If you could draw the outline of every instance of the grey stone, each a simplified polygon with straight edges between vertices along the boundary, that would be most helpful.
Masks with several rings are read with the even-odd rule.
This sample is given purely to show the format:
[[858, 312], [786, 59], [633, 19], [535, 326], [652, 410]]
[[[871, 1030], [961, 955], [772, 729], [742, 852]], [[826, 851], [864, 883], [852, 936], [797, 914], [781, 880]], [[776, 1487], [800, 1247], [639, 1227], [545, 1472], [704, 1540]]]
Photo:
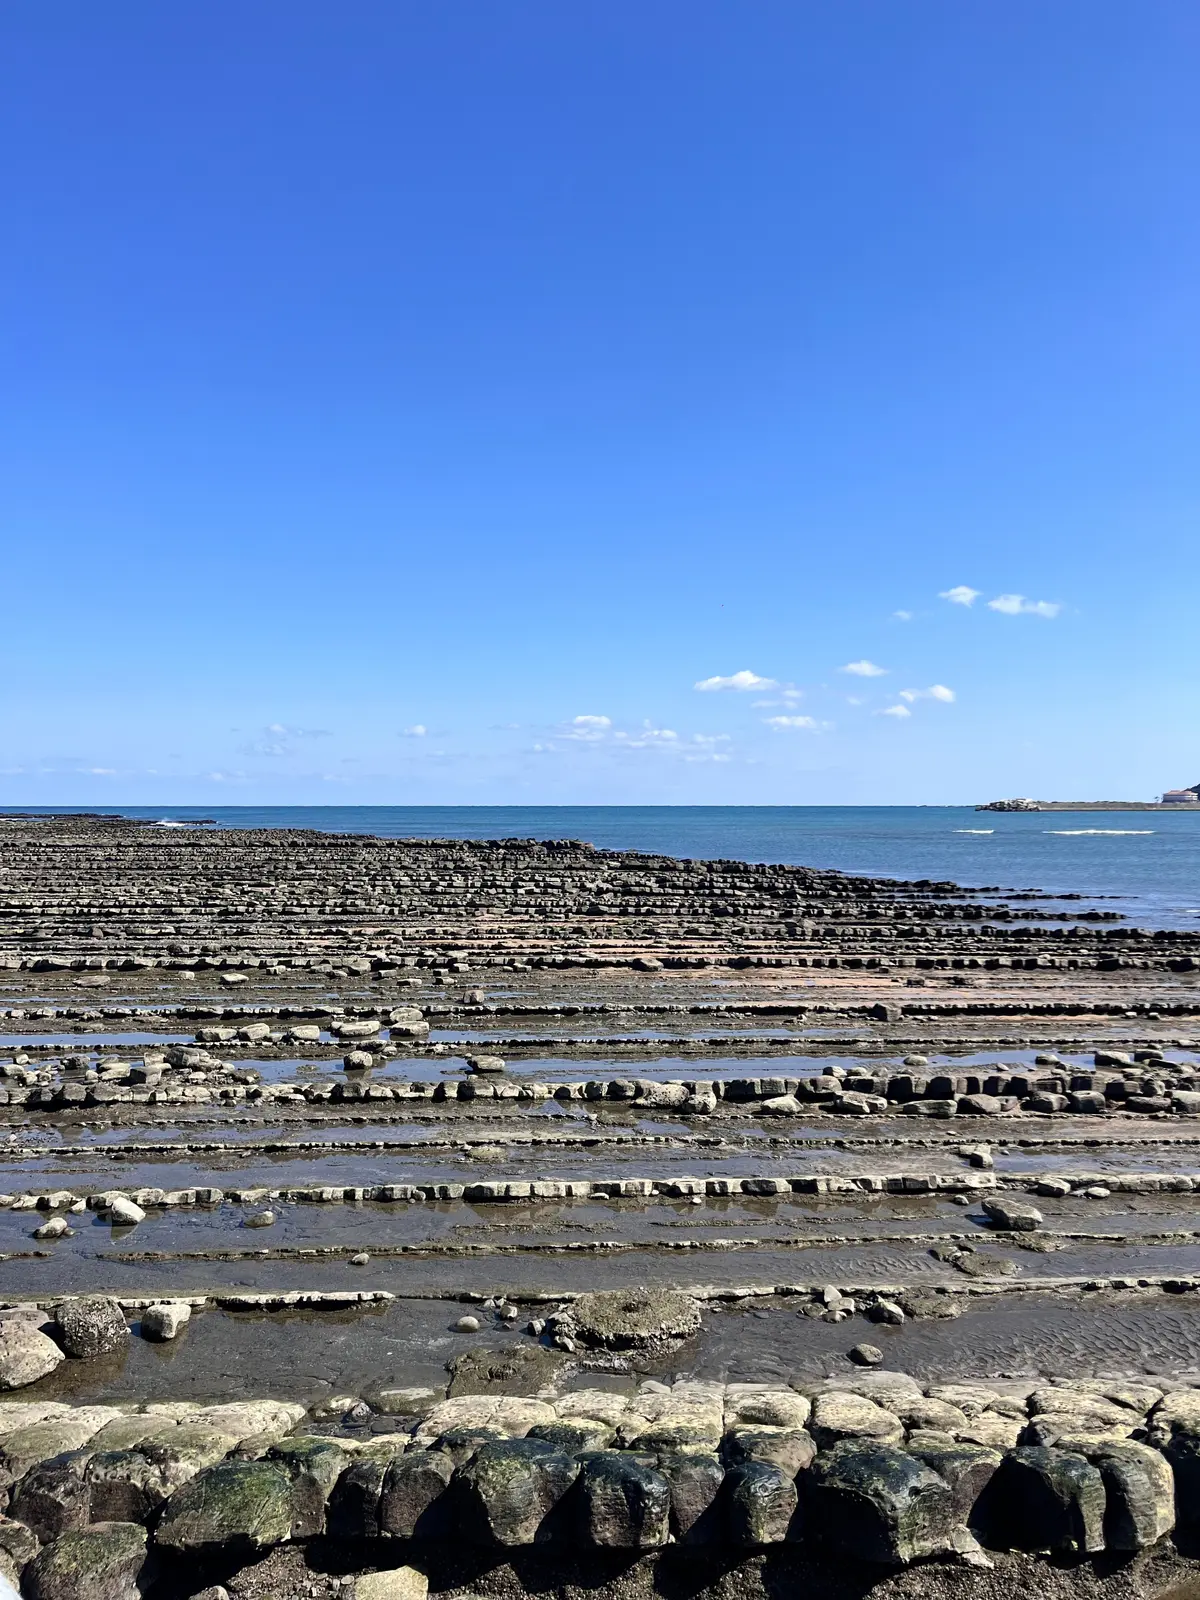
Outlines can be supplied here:
[[525, 1437], [539, 1439], [551, 1444], [554, 1448], [572, 1456], [593, 1451], [602, 1450], [611, 1445], [615, 1436], [614, 1428], [600, 1421], [581, 1419], [534, 1424]]
[[876, 1346], [864, 1342], [853, 1347], [848, 1353], [849, 1359], [859, 1366], [880, 1366], [885, 1359], [883, 1351]]
[[700, 1308], [695, 1300], [679, 1291], [667, 1290], [630, 1289], [586, 1293], [577, 1299], [571, 1309], [571, 1317], [580, 1338], [589, 1345], [618, 1349], [634, 1348], [692, 1335], [701, 1325]]
[[0, 1515], [0, 1560], [6, 1560], [16, 1572], [28, 1563], [39, 1551], [39, 1541], [33, 1531], [19, 1521]]
[[891, 1446], [846, 1439], [818, 1457], [809, 1475], [812, 1500], [808, 1510], [812, 1525], [837, 1555], [895, 1565], [935, 1554], [948, 1546], [957, 1520], [953, 1491], [944, 1479], [915, 1457]]
[[964, 1442], [945, 1444], [921, 1443], [910, 1437], [909, 1452], [939, 1474], [951, 1487], [955, 1514], [965, 1523], [972, 1523], [974, 1511], [987, 1490], [1003, 1459], [998, 1451], [982, 1446]]
[[578, 1485], [581, 1536], [586, 1543], [603, 1548], [636, 1549], [657, 1548], [667, 1543], [670, 1530], [671, 1491], [665, 1476], [621, 1452], [605, 1451], [583, 1456]]
[[823, 1449], [845, 1439], [873, 1440], [888, 1443], [899, 1443], [903, 1436], [903, 1427], [898, 1417], [865, 1396], [849, 1392], [832, 1391], [816, 1396], [810, 1421], [810, 1430], [819, 1447]]
[[282, 1469], [264, 1461], [228, 1461], [203, 1471], [172, 1495], [155, 1530], [155, 1543], [180, 1550], [222, 1550], [228, 1555], [251, 1555], [290, 1539], [293, 1516], [291, 1482]]
[[64, 1358], [63, 1352], [57, 1344], [29, 1322], [15, 1317], [0, 1321], [0, 1389], [7, 1390], [26, 1386], [54, 1371]]
[[816, 1453], [816, 1447], [811, 1435], [803, 1428], [761, 1427], [740, 1427], [725, 1434], [722, 1443], [722, 1456], [728, 1466], [732, 1467], [757, 1462], [777, 1466], [791, 1477], [810, 1466]]
[[268, 1449], [265, 1459], [285, 1471], [291, 1483], [292, 1524], [290, 1537], [294, 1540], [306, 1539], [324, 1533], [327, 1501], [347, 1462], [346, 1453], [335, 1439], [317, 1436], [302, 1436], [284, 1440]]
[[1163, 1455], [1149, 1446], [1135, 1441], [1113, 1442], [1105, 1444], [1088, 1456], [1101, 1473], [1105, 1490], [1104, 1537], [1106, 1548], [1118, 1551], [1135, 1551], [1152, 1546], [1172, 1531], [1175, 1523], [1175, 1483], [1170, 1465]]
[[10, 1515], [35, 1533], [44, 1544], [66, 1532], [87, 1526], [91, 1521], [90, 1494], [85, 1481], [85, 1473], [91, 1457], [86, 1448], [63, 1453], [33, 1466], [13, 1488], [9, 1506]]
[[731, 1468], [726, 1476], [724, 1492], [728, 1532], [731, 1543], [742, 1548], [754, 1548], [781, 1542], [796, 1534], [798, 1499], [795, 1476], [778, 1466], [764, 1460], [753, 1460]]
[[438, 1511], [446, 1509], [440, 1504], [453, 1476], [455, 1464], [451, 1455], [439, 1449], [415, 1449], [392, 1459], [382, 1480], [378, 1513], [379, 1533], [384, 1536], [404, 1539], [429, 1536], [444, 1530]]
[[91, 1456], [84, 1473], [91, 1515], [94, 1520], [146, 1522], [174, 1492], [212, 1462], [213, 1453], [225, 1443], [210, 1436], [206, 1448], [204, 1442], [195, 1447], [180, 1442], [149, 1439], [130, 1449], [100, 1451]]
[[881, 1297], [868, 1307], [867, 1314], [871, 1321], [882, 1324], [893, 1325], [902, 1325], [906, 1320], [904, 1310], [893, 1301]]
[[1105, 1488], [1100, 1471], [1080, 1455], [1044, 1447], [1018, 1447], [1006, 1457], [994, 1483], [1001, 1533], [1010, 1546], [1037, 1552], [1089, 1555], [1104, 1549]]
[[1041, 1212], [1029, 1205], [1008, 1198], [989, 1197], [982, 1200], [982, 1209], [997, 1228], [1014, 1231], [1034, 1231], [1041, 1228], [1044, 1220]]
[[506, 1069], [505, 1061], [500, 1057], [492, 1055], [473, 1055], [465, 1058], [472, 1072], [482, 1075], [496, 1075], [503, 1074]]
[[717, 1456], [705, 1452], [688, 1450], [659, 1455], [658, 1469], [670, 1487], [670, 1531], [675, 1540], [688, 1546], [723, 1542], [726, 1532], [720, 1499], [726, 1471]]
[[58, 1305], [55, 1314], [58, 1341], [69, 1356], [88, 1359], [122, 1348], [128, 1343], [129, 1331], [123, 1312], [116, 1300], [105, 1296], [88, 1296], [65, 1300]]
[[970, 1115], [993, 1116], [1001, 1114], [1004, 1109], [1003, 1101], [998, 1097], [981, 1093], [962, 1095], [958, 1100], [958, 1110], [960, 1114]]
[[428, 1590], [428, 1578], [416, 1569], [408, 1565], [397, 1568], [360, 1575], [354, 1581], [353, 1600], [427, 1600]]
[[131, 1523], [99, 1523], [85, 1529], [65, 1533], [36, 1556], [23, 1573], [23, 1589], [28, 1600], [139, 1600], [142, 1590], [138, 1580], [146, 1562], [147, 1530]]
[[[354, 1461], [342, 1472], [330, 1495], [327, 1516], [327, 1531], [335, 1538], [347, 1540], [379, 1538], [382, 1488], [391, 1463], [386, 1457], [368, 1456]], [[395, 1457], [402, 1456], [402, 1447], [398, 1446]]]
[[554, 1530], [549, 1518], [578, 1475], [579, 1464], [543, 1440], [524, 1438], [484, 1445], [469, 1464], [460, 1470], [461, 1526], [479, 1543], [505, 1546], [519, 1546], [548, 1541]]
[[191, 1317], [191, 1306], [186, 1302], [175, 1301], [159, 1303], [143, 1309], [140, 1319], [140, 1331], [143, 1337], [158, 1341], [169, 1341], [174, 1339]]

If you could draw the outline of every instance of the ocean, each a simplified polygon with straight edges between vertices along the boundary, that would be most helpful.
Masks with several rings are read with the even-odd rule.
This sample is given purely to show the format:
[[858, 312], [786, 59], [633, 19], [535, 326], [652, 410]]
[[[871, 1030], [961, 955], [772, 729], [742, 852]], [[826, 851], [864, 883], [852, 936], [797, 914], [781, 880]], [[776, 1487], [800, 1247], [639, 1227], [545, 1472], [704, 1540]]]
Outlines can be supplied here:
[[952, 880], [965, 886], [1078, 894], [1088, 903], [1120, 911], [1144, 926], [1200, 927], [1200, 812], [1092, 812], [992, 813], [954, 807], [216, 807], [91, 807], [69, 808], [6, 807], [7, 812], [86, 810], [165, 823], [210, 819], [221, 827], [303, 828], [386, 837], [577, 838], [605, 848], [630, 849], [696, 858], [724, 858], [825, 867], [876, 876]]

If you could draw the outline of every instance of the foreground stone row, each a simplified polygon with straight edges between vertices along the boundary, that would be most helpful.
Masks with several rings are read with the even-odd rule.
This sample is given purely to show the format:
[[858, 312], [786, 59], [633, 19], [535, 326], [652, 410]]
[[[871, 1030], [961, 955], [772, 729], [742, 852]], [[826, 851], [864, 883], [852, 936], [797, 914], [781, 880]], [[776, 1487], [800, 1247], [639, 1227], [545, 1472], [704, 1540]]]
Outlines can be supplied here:
[[938, 1557], [986, 1565], [988, 1547], [1080, 1556], [1145, 1549], [1200, 1518], [1200, 1390], [1121, 1381], [1045, 1385], [1018, 1397], [975, 1383], [920, 1385], [903, 1374], [871, 1372], [814, 1385], [643, 1383], [634, 1395], [584, 1389], [550, 1398], [467, 1396], [439, 1401], [426, 1390], [387, 1390], [377, 1397], [397, 1432], [334, 1437], [340, 1401], [326, 1402], [317, 1415], [275, 1400], [224, 1405], [150, 1404], [135, 1410], [44, 1402], [0, 1405], [0, 1484], [8, 1515], [0, 1521], [0, 1565], [44, 1600], [66, 1600], [71, 1591], [46, 1584], [64, 1540], [77, 1557], [80, 1533], [93, 1528], [94, 1556], [119, 1548], [137, 1570], [150, 1553], [166, 1563], [198, 1559], [248, 1560], [275, 1546], [322, 1536], [353, 1541], [463, 1540], [494, 1550], [546, 1544], [636, 1552], [677, 1544], [703, 1553], [803, 1543], [842, 1557], [891, 1565]]

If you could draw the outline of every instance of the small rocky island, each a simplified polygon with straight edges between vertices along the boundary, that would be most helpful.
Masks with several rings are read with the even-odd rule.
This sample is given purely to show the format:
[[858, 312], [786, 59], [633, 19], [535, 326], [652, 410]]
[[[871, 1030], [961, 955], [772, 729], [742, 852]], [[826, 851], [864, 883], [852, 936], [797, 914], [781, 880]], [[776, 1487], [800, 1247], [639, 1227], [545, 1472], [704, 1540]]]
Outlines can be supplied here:
[[394, 840], [293, 831], [171, 829], [111, 818], [0, 816], [0, 1572], [34, 1600], [436, 1600], [814, 1594], [825, 1600], [1150, 1600], [1200, 1583], [1200, 933], [1134, 926], [1109, 908], [1012, 887], [872, 879], [813, 869], [601, 851], [581, 842]]
[[1080, 811], [1166, 811], [1200, 809], [1200, 783], [1187, 788], [1165, 791], [1159, 801], [1045, 801], [1024, 798], [998, 800], [976, 806], [975, 811], [1000, 812]]

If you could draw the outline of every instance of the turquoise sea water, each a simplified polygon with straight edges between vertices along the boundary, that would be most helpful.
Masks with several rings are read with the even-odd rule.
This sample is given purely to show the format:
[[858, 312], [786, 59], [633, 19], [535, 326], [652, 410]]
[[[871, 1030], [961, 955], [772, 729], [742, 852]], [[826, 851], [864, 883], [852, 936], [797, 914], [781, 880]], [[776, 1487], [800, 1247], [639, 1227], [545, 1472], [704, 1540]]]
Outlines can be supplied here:
[[167, 823], [211, 819], [220, 827], [304, 828], [387, 837], [577, 838], [601, 847], [825, 867], [879, 876], [949, 879], [968, 886], [1078, 894], [1122, 911], [1144, 925], [1200, 926], [1200, 812], [1105, 812], [993, 813], [946, 807], [247, 807], [78, 807]]

